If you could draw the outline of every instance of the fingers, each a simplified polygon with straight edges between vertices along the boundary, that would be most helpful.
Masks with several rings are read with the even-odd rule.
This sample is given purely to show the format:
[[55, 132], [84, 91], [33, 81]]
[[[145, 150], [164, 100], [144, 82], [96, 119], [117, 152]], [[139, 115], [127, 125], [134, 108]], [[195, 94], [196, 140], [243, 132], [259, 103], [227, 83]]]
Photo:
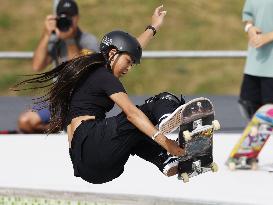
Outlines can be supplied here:
[[46, 16], [46, 22], [53, 22], [54, 21], [55, 22], [57, 17], [54, 15], [50, 15]]
[[161, 13], [160, 11], [160, 16], [164, 17], [167, 13], [167, 11], [162, 11]]
[[163, 10], [163, 5], [160, 6], [155, 9], [153, 16], [152, 14], [152, 20], [151, 24], [157, 31], [160, 28], [164, 21], [164, 18], [167, 13], [167, 11]]
[[154, 14], [158, 16], [162, 16], [160, 15], [165, 16], [167, 12], [165, 9], [163, 12], [163, 5], [160, 6], [155, 9], [155, 10]]
[[256, 27], [256, 32], [257, 34], [261, 34], [262, 33], [261, 29], [260, 29]]
[[251, 39], [251, 43], [252, 47], [257, 48], [261, 47], [265, 42], [265, 38], [262, 34], [258, 34], [260, 35], [257, 35]]
[[176, 151], [177, 152], [173, 155], [176, 156], [181, 156], [185, 155], [185, 150], [179, 147]]
[[262, 33], [260, 29], [257, 27], [252, 27], [250, 28], [248, 33], [250, 38], [255, 37], [260, 34]]
[[177, 142], [170, 139], [167, 139], [168, 143], [167, 148], [166, 150], [171, 154], [175, 156], [181, 156], [185, 155], [185, 150], [180, 147], [179, 146]]
[[56, 16], [54, 15], [48, 15], [47, 17], [46, 15], [45, 24], [44, 22], [45, 30], [47, 35], [51, 35], [52, 31], [54, 31], [56, 28]]
[[154, 14], [159, 14], [162, 9], [163, 9], [163, 5], [160, 5], [160, 6], [156, 8]]
[[56, 19], [56, 16], [52, 14], [48, 15], [47, 14], [46, 19]]

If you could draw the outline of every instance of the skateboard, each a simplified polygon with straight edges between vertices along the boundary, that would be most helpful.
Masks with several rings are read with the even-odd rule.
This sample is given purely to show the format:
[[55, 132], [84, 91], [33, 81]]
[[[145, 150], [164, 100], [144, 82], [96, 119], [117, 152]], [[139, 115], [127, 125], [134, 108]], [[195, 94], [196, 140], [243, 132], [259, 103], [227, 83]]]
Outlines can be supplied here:
[[273, 135], [273, 104], [266, 104], [257, 110], [245, 129], [241, 137], [233, 149], [226, 163], [230, 170], [243, 169], [250, 169], [254, 170], [258, 169], [258, 156], [260, 152], [271, 135]]
[[166, 134], [174, 130], [179, 127], [179, 131], [178, 140], [179, 146], [185, 149], [186, 154], [178, 159], [178, 179], [183, 180], [183, 182], [188, 182], [190, 178], [209, 171], [216, 172], [218, 169], [217, 164], [213, 162], [213, 135], [214, 131], [220, 129], [220, 125], [218, 121], [213, 119], [215, 114], [213, 105], [209, 99], [203, 97], [192, 100], [176, 109], [168, 118], [171, 118], [165, 120], [166, 123], [159, 126], [159, 130]]

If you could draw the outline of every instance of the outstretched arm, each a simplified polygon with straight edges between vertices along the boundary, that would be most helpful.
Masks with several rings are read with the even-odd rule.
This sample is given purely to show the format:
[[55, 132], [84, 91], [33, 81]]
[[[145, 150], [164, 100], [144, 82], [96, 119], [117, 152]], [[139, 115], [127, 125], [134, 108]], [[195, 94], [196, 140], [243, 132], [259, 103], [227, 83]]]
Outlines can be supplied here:
[[56, 17], [53, 15], [48, 15], [46, 18], [44, 25], [44, 30], [42, 36], [38, 45], [34, 53], [34, 55], [32, 61], [32, 66], [33, 70], [38, 72], [39, 71], [43, 70], [47, 65], [51, 63], [52, 60], [48, 53], [47, 48], [51, 33], [55, 30], [56, 26]]
[[[163, 5], [162, 5], [158, 7], [157, 7], [154, 12], [152, 16], [152, 20], [150, 25], [155, 28], [156, 31], [158, 31], [163, 23], [165, 15], [166, 15], [167, 11], [163, 10]], [[142, 47], [143, 48], [147, 47], [146, 46], [153, 37], [154, 31], [152, 29], [148, 29], [145, 31], [137, 38]]]
[[[123, 111], [126, 115], [128, 120], [134, 125], [141, 131], [149, 137], [152, 137], [158, 131], [146, 115], [132, 103], [127, 94], [122, 92], [117, 93], [113, 94], [110, 97]], [[180, 156], [184, 155], [184, 150], [178, 146], [178, 144], [174, 141], [169, 139], [162, 134], [159, 134], [154, 140], [171, 154], [176, 156]]]

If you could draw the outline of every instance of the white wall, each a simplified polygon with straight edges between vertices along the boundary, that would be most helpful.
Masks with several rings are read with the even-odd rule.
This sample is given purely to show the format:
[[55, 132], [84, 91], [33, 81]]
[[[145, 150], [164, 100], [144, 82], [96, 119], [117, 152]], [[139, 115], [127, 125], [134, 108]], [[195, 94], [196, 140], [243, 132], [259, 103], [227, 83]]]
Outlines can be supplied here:
[[[250, 203], [253, 204], [272, 204], [273, 198], [272, 192], [273, 188], [273, 174], [263, 171], [241, 171], [231, 172], [223, 165], [229, 153], [239, 137], [239, 134], [216, 134], [214, 146], [215, 159], [220, 169], [218, 173], [206, 173], [191, 179], [189, 183], [185, 184], [178, 180], [174, 177], [168, 178], [162, 175], [154, 166], [143, 160], [136, 157], [131, 157], [121, 177], [109, 183], [100, 185], [93, 185], [73, 176], [73, 172], [72, 167], [68, 153], [68, 144], [65, 135], [0, 135], [0, 187], [30, 188], [67, 191], [88, 192], [113, 193], [124, 194], [136, 194], [187, 199], [212, 201]], [[260, 155], [260, 165], [273, 163], [273, 141], [271, 138], [264, 148]]]

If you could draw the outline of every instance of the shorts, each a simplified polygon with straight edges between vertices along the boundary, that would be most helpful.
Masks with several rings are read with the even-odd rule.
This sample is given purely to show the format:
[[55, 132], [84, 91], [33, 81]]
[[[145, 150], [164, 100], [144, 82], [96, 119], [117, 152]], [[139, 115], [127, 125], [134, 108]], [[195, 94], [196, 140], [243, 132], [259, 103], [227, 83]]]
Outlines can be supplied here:
[[94, 184], [99, 184], [107, 182], [119, 176], [123, 173], [124, 169], [124, 165], [129, 157], [129, 153], [122, 156], [118, 155], [119, 140], [115, 138], [117, 137], [116, 130], [116, 122], [114, 118], [109, 118], [102, 120], [91, 120], [83, 121], [77, 128], [74, 133], [73, 139], [71, 143], [71, 147], [69, 151], [74, 170], [74, 175]]
[[44, 124], [48, 124], [50, 121], [51, 116], [50, 113], [48, 106], [48, 105], [43, 106], [41, 105], [37, 105], [33, 106], [32, 110], [38, 114], [41, 120]]
[[273, 78], [265, 77], [252, 76], [250, 75], [244, 74], [243, 81], [241, 88], [240, 98], [243, 100], [252, 102], [253, 103], [260, 105], [268, 104], [269, 103], [273, 103]]

